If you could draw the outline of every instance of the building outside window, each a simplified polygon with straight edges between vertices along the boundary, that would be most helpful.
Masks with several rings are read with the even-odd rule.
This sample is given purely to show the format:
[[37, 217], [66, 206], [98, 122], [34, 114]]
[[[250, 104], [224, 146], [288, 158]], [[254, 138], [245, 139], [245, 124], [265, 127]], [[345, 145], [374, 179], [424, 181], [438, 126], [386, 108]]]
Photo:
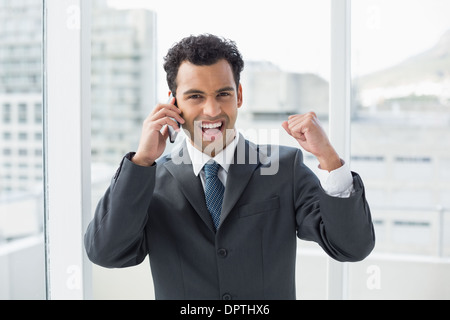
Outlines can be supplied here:
[[0, 151], [0, 300], [46, 299], [46, 285], [44, 236], [43, 165], [43, 134], [42, 107], [43, 95], [42, 74], [43, 2], [39, 0], [20, 0], [14, 1], [0, 0]]

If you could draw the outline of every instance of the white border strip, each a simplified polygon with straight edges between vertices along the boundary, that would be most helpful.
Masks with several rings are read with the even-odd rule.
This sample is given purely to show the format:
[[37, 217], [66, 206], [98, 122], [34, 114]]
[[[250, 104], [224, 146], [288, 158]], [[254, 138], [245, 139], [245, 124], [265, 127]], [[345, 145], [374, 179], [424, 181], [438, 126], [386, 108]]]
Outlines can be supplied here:
[[[331, 0], [331, 66], [330, 89], [329, 128], [331, 142], [343, 160], [350, 164], [350, 132], [351, 84], [351, 0]], [[348, 267], [347, 263], [341, 263], [329, 258], [328, 265], [327, 295], [329, 300], [338, 300], [347, 299], [348, 295]]]
[[90, 281], [90, 265], [86, 260], [83, 244], [83, 236], [86, 224], [90, 217], [90, 108], [90, 65], [89, 61], [90, 49], [90, 14], [89, 10], [90, 4], [88, 0], [44, 0], [45, 18], [44, 68], [45, 122], [45, 174], [47, 277], [47, 298], [55, 300], [70, 299], [85, 299], [91, 296]]

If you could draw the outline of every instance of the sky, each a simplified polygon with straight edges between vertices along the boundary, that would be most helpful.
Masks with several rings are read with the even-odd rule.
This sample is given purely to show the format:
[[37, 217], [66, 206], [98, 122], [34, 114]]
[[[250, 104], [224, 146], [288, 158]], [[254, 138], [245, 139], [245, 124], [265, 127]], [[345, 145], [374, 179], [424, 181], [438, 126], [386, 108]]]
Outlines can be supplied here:
[[[214, 33], [234, 40], [237, 44], [246, 60], [258, 60], [271, 61], [283, 69], [295, 72], [309, 72], [318, 74], [329, 80], [330, 60], [330, 0], [232, 0], [222, 1], [200, 0], [157, 0], [109, 0], [109, 4], [117, 8], [148, 8], [157, 12], [158, 44], [159, 56], [161, 60], [169, 48], [182, 38], [191, 34]], [[361, 75], [380, 70], [396, 64], [433, 46], [446, 30], [450, 30], [450, 0], [352, 0], [352, 70], [354, 74]]]
[[364, 74], [386, 68], [433, 47], [444, 33], [450, 29], [450, 1], [446, 0], [353, 0], [352, 5], [352, 46], [353, 72]]

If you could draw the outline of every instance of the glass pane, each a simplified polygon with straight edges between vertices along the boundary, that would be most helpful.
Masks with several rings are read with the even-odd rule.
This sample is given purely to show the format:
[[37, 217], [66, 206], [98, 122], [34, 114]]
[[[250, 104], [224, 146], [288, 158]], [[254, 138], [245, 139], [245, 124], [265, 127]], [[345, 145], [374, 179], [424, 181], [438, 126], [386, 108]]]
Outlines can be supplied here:
[[[244, 94], [244, 105], [239, 112], [237, 127], [246, 137], [255, 142], [280, 144], [299, 147], [296, 141], [286, 134], [281, 124], [289, 115], [314, 111], [318, 114], [324, 128], [328, 128], [328, 95], [330, 40], [330, 0], [310, 1], [303, 0], [259, 1], [256, 10], [254, 1], [229, 0], [222, 6], [211, 5], [211, 1], [190, 1], [94, 1], [92, 16], [92, 140], [93, 208], [104, 192], [122, 157], [128, 152], [137, 148], [142, 122], [158, 102], [167, 102], [168, 89], [163, 68], [163, 58], [174, 43], [191, 34], [212, 33], [235, 41], [245, 59], [245, 67], [241, 77]], [[148, 261], [136, 267], [119, 270], [109, 270], [94, 265], [94, 299], [115, 298], [153, 298], [153, 291]], [[327, 259], [316, 244], [299, 241], [297, 299], [326, 299], [326, 281]], [[313, 156], [305, 154], [306, 162], [314, 171], [318, 164]]]
[[399, 0], [395, 1], [379, 0], [352, 1], [353, 77], [354, 95], [352, 121], [352, 168], [360, 173], [366, 184], [367, 194], [375, 223], [377, 243], [371, 258], [361, 264], [352, 266], [351, 296], [357, 298], [437, 299], [450, 297], [443, 284], [449, 283], [448, 260], [450, 250], [448, 217], [450, 212], [449, 194], [450, 190], [449, 176], [450, 142], [450, 23], [448, 17], [450, 2], [443, 0]]
[[38, 300], [46, 298], [45, 274], [45, 256], [43, 227], [44, 223], [43, 176], [43, 142], [42, 45], [43, 15], [42, 0], [0, 0], [0, 176], [0, 300], [16, 300], [29, 299]]

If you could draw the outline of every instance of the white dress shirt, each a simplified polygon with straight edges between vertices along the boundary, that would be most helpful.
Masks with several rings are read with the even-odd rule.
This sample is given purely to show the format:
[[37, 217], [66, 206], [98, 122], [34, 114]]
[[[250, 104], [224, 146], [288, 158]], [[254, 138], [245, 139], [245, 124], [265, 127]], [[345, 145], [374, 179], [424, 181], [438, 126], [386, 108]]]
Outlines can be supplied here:
[[[221, 166], [218, 173], [218, 177], [225, 187], [226, 186], [227, 176], [230, 164], [233, 163], [235, 150], [240, 136], [238, 131], [236, 129], [236, 135], [232, 142], [224, 149], [213, 158], [194, 147], [187, 137], [187, 149], [193, 166], [193, 170], [195, 175], [200, 177], [204, 189], [205, 186], [205, 173], [203, 169], [204, 166], [208, 161], [213, 160]], [[318, 168], [317, 175], [324, 190], [328, 195], [335, 197], [345, 198], [350, 196], [354, 190], [352, 174], [347, 164], [342, 159], [343, 166], [330, 172]]]

